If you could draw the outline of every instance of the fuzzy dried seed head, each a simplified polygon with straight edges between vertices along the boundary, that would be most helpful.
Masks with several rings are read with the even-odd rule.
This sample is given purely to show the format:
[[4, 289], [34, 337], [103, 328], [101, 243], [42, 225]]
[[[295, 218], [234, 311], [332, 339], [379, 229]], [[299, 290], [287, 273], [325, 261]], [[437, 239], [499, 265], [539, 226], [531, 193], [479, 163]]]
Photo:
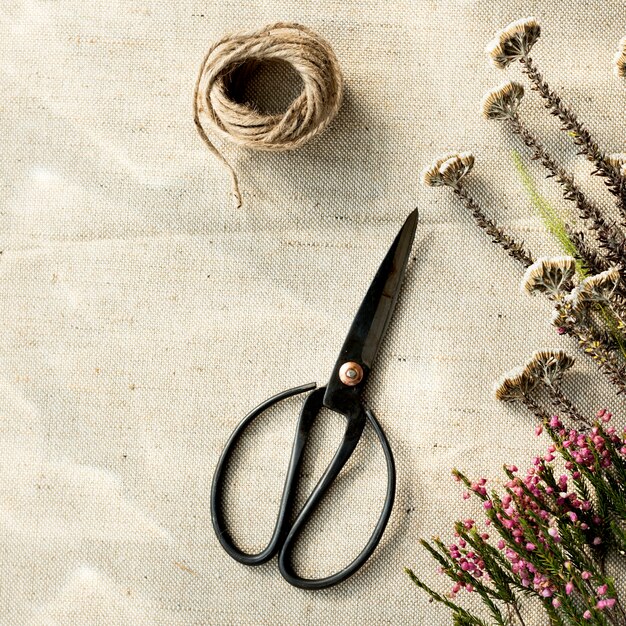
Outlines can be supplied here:
[[567, 284], [573, 277], [576, 271], [576, 260], [572, 257], [555, 257], [551, 258], [541, 258], [527, 268], [522, 281], [522, 290], [530, 294], [535, 292], [546, 293], [550, 295], [556, 295], [562, 292]]
[[488, 119], [501, 120], [505, 120], [514, 118], [520, 103], [524, 95], [524, 88], [519, 82], [507, 81], [496, 88], [488, 92], [482, 99], [482, 112], [484, 117]]
[[494, 390], [496, 399], [505, 402], [514, 402], [526, 396], [536, 386], [537, 381], [528, 375], [525, 367], [517, 367], [505, 374], [504, 374], [496, 384]]
[[563, 350], [556, 350], [552, 351], [535, 351], [532, 356], [525, 366], [525, 370], [528, 376], [536, 380], [551, 384], [561, 379], [564, 373], [574, 365], [575, 359], [566, 354]]
[[445, 185], [452, 187], [457, 187], [459, 181], [469, 173], [473, 167], [474, 163], [474, 156], [469, 152], [462, 152], [452, 157], [443, 163], [440, 168], [441, 177]]
[[567, 299], [574, 311], [579, 312], [592, 303], [607, 302], [620, 282], [620, 271], [616, 268], [610, 268], [610, 269], [598, 274], [584, 279], [576, 288], [572, 290]]
[[614, 66], [614, 73], [619, 77], [626, 77], [626, 37], [623, 37], [620, 41], [618, 45], [618, 50], [615, 55], [613, 60]]
[[626, 164], [626, 153], [613, 153], [605, 156], [604, 161], [611, 166], [620, 169]]
[[448, 154], [435, 160], [431, 166], [422, 172], [422, 182], [427, 186], [444, 186], [457, 187], [460, 180], [471, 171], [474, 163], [474, 158], [472, 154], [468, 152], [456, 153]]
[[536, 19], [532, 17], [528, 17], [515, 21], [496, 33], [494, 39], [487, 45], [486, 50], [491, 59], [492, 64], [500, 69], [504, 69], [512, 62], [523, 58], [527, 55], [540, 36], [540, 26]]
[[445, 185], [441, 177], [440, 168], [447, 160], [455, 156], [458, 153], [448, 153], [437, 158], [430, 166], [423, 170], [421, 178], [422, 178], [422, 183], [426, 186], [432, 186], [432, 187]]

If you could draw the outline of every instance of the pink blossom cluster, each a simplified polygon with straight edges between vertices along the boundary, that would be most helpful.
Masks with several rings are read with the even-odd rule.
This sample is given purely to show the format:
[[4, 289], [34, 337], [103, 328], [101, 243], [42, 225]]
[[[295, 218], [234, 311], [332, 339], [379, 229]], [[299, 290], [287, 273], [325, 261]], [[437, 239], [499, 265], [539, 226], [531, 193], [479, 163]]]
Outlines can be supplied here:
[[[548, 598], [552, 597], [556, 591], [556, 587], [545, 575], [538, 571], [534, 565], [521, 557], [512, 549], [506, 548], [504, 552], [505, 556], [512, 564], [512, 572], [519, 576], [521, 584], [525, 587], [531, 587], [543, 597]], [[528, 542], [525, 547], [529, 552], [536, 549], [533, 543]], [[501, 539], [498, 547], [505, 543]]]
[[[584, 433], [571, 429], [568, 433], [557, 419], [557, 431], [563, 447], [571, 455], [572, 459], [566, 462], [566, 468], [574, 471], [572, 475], [576, 479], [580, 474], [574, 470], [576, 464], [586, 468], [593, 472], [598, 464], [603, 470], [611, 467], [613, 463], [610, 452], [607, 446], [609, 442], [620, 451], [621, 455], [626, 455], [626, 446], [623, 439], [619, 437], [614, 427], [601, 428], [597, 425], [593, 426], [590, 432]], [[606, 423], [610, 421], [612, 414], [604, 409], [597, 412], [597, 418]]]
[[[483, 500], [483, 506], [488, 515], [487, 526], [498, 521], [515, 546], [501, 538], [497, 543], [497, 547], [511, 564], [511, 571], [518, 576], [522, 586], [532, 589], [544, 598], [550, 598], [554, 607], [561, 607], [562, 599], [557, 596], [560, 581], [553, 581], [533, 564], [531, 554], [538, 550], [554, 552], [562, 541], [559, 531], [559, 524], [567, 523], [576, 524], [583, 532], [600, 525], [602, 520], [592, 512], [592, 503], [579, 497], [573, 488], [570, 492], [569, 477], [565, 474], [553, 479], [547, 468], [556, 458], [557, 449], [564, 448], [574, 459], [565, 463], [574, 480], [581, 478], [576, 464], [594, 471], [599, 458], [601, 468], [611, 467], [612, 461], [608, 443], [626, 456], [626, 444], [613, 427], [594, 426], [589, 432], [566, 430], [557, 416], [552, 416], [547, 425], [556, 437], [556, 442], [548, 447], [545, 455], [536, 457], [524, 476], [513, 475], [520, 471], [514, 466], [507, 466], [510, 478], [505, 484], [506, 491], [501, 500], [501, 506], [487, 495], [486, 477], [471, 482], [458, 473], [454, 473], [455, 481], [465, 480], [468, 490], [462, 496], [466, 500], [473, 491]], [[458, 565], [457, 579], [450, 593], [453, 598], [460, 590], [473, 591], [474, 587], [470, 577], [485, 582], [490, 580], [483, 558], [469, 547], [457, 530], [457, 542], [448, 546], [450, 558]], [[617, 599], [608, 597], [607, 584], [597, 587], [594, 601], [596, 610], [612, 609]], [[476, 530], [476, 522], [467, 518], [456, 527], [462, 531]], [[597, 412], [598, 422], [608, 423], [613, 415], [605, 409]], [[571, 595], [576, 588], [571, 579], [565, 583], [565, 595]], [[589, 581], [592, 576], [590, 572], [584, 570], [581, 574], [583, 581]], [[596, 546], [601, 543], [601, 537], [593, 537], [592, 541]], [[490, 537], [486, 533], [476, 535], [485, 541]], [[591, 619], [592, 614], [588, 609], [584, 615], [585, 619]], [[543, 430], [540, 425], [535, 432], [539, 436]]]
[[[490, 580], [489, 574], [485, 570], [485, 563], [481, 556], [468, 547], [467, 543], [460, 535], [458, 531], [455, 531], [455, 536], [459, 538], [457, 542], [448, 546], [450, 558], [457, 563], [462, 573], [458, 576], [460, 580], [455, 583], [451, 591], [451, 596], [454, 597], [462, 588], [469, 592], [473, 591], [474, 587], [471, 582], [466, 582], [464, 573], [476, 579], [482, 579], [486, 582]], [[464, 530], [472, 530], [476, 524], [474, 520], [469, 518], [464, 520], [460, 523]], [[478, 536], [485, 542], [489, 537], [488, 533], [483, 533]]]

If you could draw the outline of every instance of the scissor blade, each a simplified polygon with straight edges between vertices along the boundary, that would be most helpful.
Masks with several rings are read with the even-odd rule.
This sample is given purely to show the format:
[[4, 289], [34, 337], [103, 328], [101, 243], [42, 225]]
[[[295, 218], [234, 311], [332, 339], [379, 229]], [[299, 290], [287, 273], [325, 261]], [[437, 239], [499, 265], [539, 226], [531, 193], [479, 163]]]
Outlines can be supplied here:
[[[364, 383], [384, 336], [394, 310], [414, 240], [418, 217], [418, 212], [416, 208], [407, 218], [382, 262], [370, 286], [354, 319], [330, 380], [324, 404], [331, 407], [335, 404], [332, 400], [335, 391], [345, 387], [340, 383], [336, 385], [342, 365], [348, 362], [355, 362], [363, 368], [363, 381]], [[361, 388], [359, 383], [355, 388]]]

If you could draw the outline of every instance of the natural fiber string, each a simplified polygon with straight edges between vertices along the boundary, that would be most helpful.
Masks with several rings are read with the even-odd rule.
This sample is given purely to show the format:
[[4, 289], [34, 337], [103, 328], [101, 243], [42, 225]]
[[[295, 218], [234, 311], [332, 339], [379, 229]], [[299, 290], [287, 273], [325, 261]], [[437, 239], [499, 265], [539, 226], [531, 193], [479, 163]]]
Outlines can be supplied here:
[[[199, 134], [209, 149], [231, 172], [233, 193], [239, 208], [242, 203], [236, 172], [210, 138], [209, 134], [251, 149], [280, 151], [298, 148], [326, 127], [336, 115], [342, 100], [342, 77], [337, 59], [329, 44], [310, 29], [294, 23], [277, 23], [252, 33], [227, 36], [215, 44], [203, 59], [194, 92], [194, 121]], [[259, 64], [280, 61], [290, 64], [302, 79], [303, 89], [283, 114], [264, 114], [250, 104], [234, 101], [233, 94], [243, 92], [242, 86]]]

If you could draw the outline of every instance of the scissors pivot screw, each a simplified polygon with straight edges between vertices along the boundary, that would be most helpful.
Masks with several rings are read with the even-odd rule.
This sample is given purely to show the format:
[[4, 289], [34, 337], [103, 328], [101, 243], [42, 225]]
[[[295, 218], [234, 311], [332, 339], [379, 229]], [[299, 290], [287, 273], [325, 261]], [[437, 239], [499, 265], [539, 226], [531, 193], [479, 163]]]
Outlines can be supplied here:
[[339, 371], [339, 377], [342, 383], [348, 386], [354, 386], [361, 382], [363, 378], [363, 369], [357, 362], [346, 362], [341, 367]]

